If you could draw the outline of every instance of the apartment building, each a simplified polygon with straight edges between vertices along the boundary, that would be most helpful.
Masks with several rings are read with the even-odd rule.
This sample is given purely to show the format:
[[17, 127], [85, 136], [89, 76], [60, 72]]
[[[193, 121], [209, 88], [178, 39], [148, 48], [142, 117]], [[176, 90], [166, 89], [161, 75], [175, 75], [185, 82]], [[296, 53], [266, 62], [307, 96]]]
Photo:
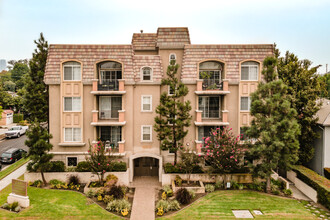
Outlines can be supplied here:
[[51, 140], [53, 147], [54, 160], [63, 160], [67, 166], [76, 166], [79, 161], [84, 161], [90, 143], [99, 139], [103, 141], [112, 153], [128, 163], [131, 181], [134, 176], [144, 175], [159, 176], [161, 182], [162, 163], [173, 160], [173, 154], [167, 151], [160, 151], [160, 142], [155, 131], [153, 130], [156, 107], [159, 103], [160, 95], [164, 92], [172, 93], [166, 86], [161, 86], [161, 79], [166, 76], [166, 70], [170, 60], [175, 59], [180, 66], [178, 76], [183, 83], [187, 85], [190, 93], [183, 99], [191, 101], [192, 108], [191, 112], [192, 122], [188, 134], [184, 140], [184, 145], [192, 149], [197, 153], [201, 153], [201, 145], [202, 137], [208, 135], [212, 127], [230, 126], [235, 134], [240, 134], [242, 127], [250, 125], [250, 93], [254, 92], [261, 78], [262, 62], [265, 57], [273, 54], [273, 44], [239, 45], [199, 45], [191, 44], [188, 28], [158, 28], [157, 33], [134, 33], [131, 44], [123, 45], [50, 45], [44, 82], [49, 86], [50, 114], [50, 131], [53, 136]]

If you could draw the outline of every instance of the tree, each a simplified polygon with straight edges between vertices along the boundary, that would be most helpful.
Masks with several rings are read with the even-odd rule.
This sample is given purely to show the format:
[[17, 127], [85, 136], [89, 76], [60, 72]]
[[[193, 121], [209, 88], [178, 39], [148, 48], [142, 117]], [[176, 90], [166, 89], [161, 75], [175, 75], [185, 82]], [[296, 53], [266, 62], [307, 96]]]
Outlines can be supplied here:
[[160, 115], [155, 117], [155, 124], [154, 129], [157, 133], [157, 137], [161, 142], [161, 150], [169, 150], [174, 153], [174, 166], [177, 162], [177, 151], [182, 145], [183, 138], [187, 135], [188, 131], [184, 129], [190, 126], [191, 117], [190, 113], [191, 109], [190, 101], [183, 101], [183, 97], [189, 93], [187, 86], [180, 82], [176, 76], [179, 66], [175, 60], [171, 60], [166, 73], [168, 77], [166, 79], [162, 79], [161, 85], [169, 86], [172, 92], [174, 94], [170, 95], [166, 92], [162, 93], [160, 99], [160, 103], [156, 109], [156, 113]]
[[316, 101], [325, 91], [326, 87], [324, 83], [317, 78], [319, 78], [316, 73], [319, 66], [311, 67], [312, 63], [308, 60], [299, 60], [297, 56], [287, 51], [284, 57], [280, 57], [280, 52], [276, 49], [275, 54], [278, 60], [277, 69], [279, 78], [288, 86], [288, 95], [291, 96], [290, 102], [292, 107], [297, 111], [297, 119], [301, 129], [301, 133], [299, 136], [299, 162], [306, 165], [312, 158], [314, 154], [314, 150], [313, 143], [315, 139], [320, 136], [312, 129], [317, 125], [317, 119], [315, 116], [320, 107], [320, 106]]
[[4, 90], [8, 91], [15, 92], [16, 84], [14, 82], [10, 81], [6, 81], [6, 83], [5, 81], [3, 85], [4, 89]]
[[2, 114], [3, 110], [1, 104], [0, 106], [0, 119], [2, 119]]
[[194, 167], [196, 164], [197, 166], [200, 161], [200, 159], [198, 155], [197, 155], [192, 151], [188, 148], [189, 149], [181, 150], [180, 149], [181, 165], [181, 166], [185, 171], [188, 176], [188, 185], [190, 182], [190, 177], [194, 170]]
[[240, 145], [240, 140], [239, 136], [234, 136], [230, 129], [226, 128], [222, 129], [219, 128], [212, 130], [208, 137], [203, 137], [204, 144], [205, 148], [203, 148], [204, 155], [204, 159], [208, 162], [215, 172], [220, 173], [230, 173], [234, 171], [240, 170], [243, 164], [243, 154], [245, 149], [245, 145]]
[[25, 64], [17, 62], [14, 66], [12, 70], [11, 71], [11, 75], [12, 81], [16, 84], [16, 88], [19, 89], [23, 88], [24, 84], [24, 76], [29, 73], [29, 68], [27, 64]]
[[323, 92], [321, 96], [325, 98], [330, 99], [330, 72], [327, 73], [322, 76], [318, 79], [326, 85], [326, 92]]
[[9, 60], [8, 63], [9, 65], [7, 67], [10, 72], [14, 67], [15, 65], [19, 63], [22, 64], [28, 65], [29, 61], [28, 59], [23, 59], [19, 60]]
[[86, 156], [86, 160], [88, 163], [93, 173], [97, 175], [99, 180], [99, 182], [103, 187], [104, 181], [104, 175], [106, 171], [110, 169], [111, 164], [111, 160], [110, 156], [107, 156], [106, 153], [107, 153], [104, 145], [101, 141], [98, 141], [97, 144], [89, 144], [88, 156]]
[[279, 80], [276, 72], [277, 60], [275, 57], [268, 57], [263, 61], [264, 69], [262, 72], [265, 82], [259, 83], [257, 90], [252, 94], [251, 113], [253, 119], [250, 127], [247, 131], [247, 135], [255, 140], [255, 143], [250, 145], [250, 154], [259, 162], [255, 165], [252, 165], [254, 175], [267, 179], [266, 190], [270, 193], [270, 176], [274, 170], [280, 167], [282, 169], [289, 169], [298, 159], [298, 155], [299, 143], [297, 138], [300, 133], [299, 125], [296, 119], [297, 113], [295, 109], [291, 107], [290, 98], [288, 94], [288, 86], [285, 85], [282, 80]]
[[47, 58], [48, 48], [48, 44], [45, 40], [42, 32], [38, 41], [34, 41], [37, 46], [34, 53], [32, 59], [29, 61], [30, 71], [28, 75], [27, 73], [25, 89], [26, 91], [24, 95], [24, 103], [25, 109], [29, 114], [28, 120], [31, 121], [44, 122], [48, 121], [48, 88], [43, 80], [44, 78], [45, 69]]
[[51, 143], [49, 143], [49, 139], [52, 138], [52, 135], [48, 133], [47, 129], [43, 127], [37, 122], [31, 125], [26, 133], [28, 139], [25, 141], [25, 145], [29, 147], [28, 157], [29, 156], [31, 160], [31, 161], [28, 166], [32, 168], [32, 170], [40, 171], [44, 185], [47, 185], [47, 182], [44, 176], [44, 173], [47, 169], [49, 165], [49, 161], [53, 158], [53, 154], [48, 153], [53, 147]]

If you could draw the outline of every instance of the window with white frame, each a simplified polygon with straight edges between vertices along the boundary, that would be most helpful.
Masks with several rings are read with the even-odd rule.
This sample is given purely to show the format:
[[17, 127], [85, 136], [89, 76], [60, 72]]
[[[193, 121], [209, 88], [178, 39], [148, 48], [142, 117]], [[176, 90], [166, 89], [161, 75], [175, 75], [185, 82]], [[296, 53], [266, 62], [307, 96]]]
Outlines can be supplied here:
[[172, 60], [176, 60], [176, 54], [172, 53], [171, 55], [170, 53], [169, 60], [170, 65]]
[[241, 97], [241, 111], [250, 111], [251, 102], [251, 98], [249, 97]]
[[76, 161], [78, 161], [77, 157], [67, 157], [67, 166], [75, 166], [73, 167], [77, 166], [78, 162]]
[[241, 65], [241, 80], [245, 80], [256, 81], [258, 80], [259, 67], [259, 63], [254, 61], [246, 61], [248, 62], [243, 62]]
[[77, 81], [81, 80], [81, 64], [77, 62], [71, 61], [63, 64], [63, 66], [64, 78], [63, 76], [64, 81]]
[[143, 125], [141, 128], [141, 141], [152, 141], [152, 126], [150, 125]]
[[119, 118], [119, 110], [123, 109], [122, 108], [122, 97], [116, 96], [100, 96], [99, 99], [99, 118], [102, 119], [106, 119]]
[[152, 96], [150, 95], [143, 95], [141, 99], [142, 99], [141, 111], [144, 112], [148, 112], [152, 111]]
[[64, 97], [64, 111], [81, 111], [81, 98], [79, 97]]
[[220, 113], [221, 107], [220, 96], [200, 96], [199, 99], [199, 110], [202, 111], [202, 118], [220, 118]]
[[64, 141], [67, 142], [80, 142], [81, 140], [81, 128], [64, 128]]
[[152, 69], [149, 67], [145, 67], [143, 68], [142, 69], [142, 81], [151, 81], [152, 79]]

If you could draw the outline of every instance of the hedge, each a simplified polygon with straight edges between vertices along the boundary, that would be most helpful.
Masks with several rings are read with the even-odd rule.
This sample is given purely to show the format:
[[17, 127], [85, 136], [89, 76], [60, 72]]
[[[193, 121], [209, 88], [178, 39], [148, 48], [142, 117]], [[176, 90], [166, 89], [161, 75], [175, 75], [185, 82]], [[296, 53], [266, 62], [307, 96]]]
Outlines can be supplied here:
[[324, 168], [324, 174], [326, 178], [330, 180], [330, 168]]
[[[125, 172], [127, 170], [127, 166], [125, 162], [119, 161], [121, 162], [111, 162], [108, 170], [105, 171], [109, 172]], [[92, 171], [90, 167], [88, 162], [86, 161], [82, 161], [77, 164], [76, 172], [90, 172]]]
[[324, 177], [319, 175], [315, 172], [303, 166], [299, 165], [293, 167], [293, 171], [297, 172], [297, 177], [302, 181], [313, 188], [317, 191], [317, 198], [319, 203], [323, 205], [327, 208], [330, 209], [330, 180]]
[[20, 123], [18, 122], [23, 121], [23, 114], [14, 114], [13, 117], [13, 123]]
[[[50, 161], [46, 166], [45, 172], [64, 172], [65, 170], [65, 165], [63, 161]], [[31, 161], [27, 166], [27, 170], [30, 172], [37, 172], [37, 170], [32, 166], [33, 164]]]

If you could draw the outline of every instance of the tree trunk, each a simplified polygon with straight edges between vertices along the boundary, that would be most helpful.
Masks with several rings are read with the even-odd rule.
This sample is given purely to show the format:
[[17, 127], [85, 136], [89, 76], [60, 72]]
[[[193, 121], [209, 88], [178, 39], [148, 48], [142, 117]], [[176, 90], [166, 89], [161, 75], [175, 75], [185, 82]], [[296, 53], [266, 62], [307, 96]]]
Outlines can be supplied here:
[[41, 172], [42, 180], [44, 184], [44, 186], [47, 186], [47, 182], [44, 176], [44, 172], [43, 171], [39, 171]]
[[266, 187], [266, 191], [267, 193], [271, 193], [271, 178], [269, 175], [267, 178]]
[[174, 154], [174, 165], [176, 165], [177, 161], [177, 151], [175, 151]]

